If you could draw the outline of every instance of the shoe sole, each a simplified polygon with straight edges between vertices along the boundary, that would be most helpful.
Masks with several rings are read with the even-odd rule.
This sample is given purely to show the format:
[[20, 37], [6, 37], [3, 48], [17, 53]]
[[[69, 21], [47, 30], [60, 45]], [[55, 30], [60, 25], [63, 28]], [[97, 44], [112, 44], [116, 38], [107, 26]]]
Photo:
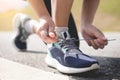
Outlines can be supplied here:
[[54, 59], [48, 55], [47, 55], [45, 59], [46, 64], [51, 67], [55, 68], [60, 72], [68, 74], [81, 73], [86, 72], [92, 70], [99, 69], [100, 67], [97, 63], [90, 66], [91, 67], [81, 68], [75, 68], [67, 67], [62, 65], [55, 59]]

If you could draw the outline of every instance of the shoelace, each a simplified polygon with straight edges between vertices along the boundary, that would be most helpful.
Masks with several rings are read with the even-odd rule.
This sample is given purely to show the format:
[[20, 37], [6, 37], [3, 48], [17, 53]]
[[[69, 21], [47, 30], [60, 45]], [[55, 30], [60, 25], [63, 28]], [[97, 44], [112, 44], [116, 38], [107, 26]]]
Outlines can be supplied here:
[[77, 39], [73, 38], [66, 39], [60, 38], [58, 42], [61, 47], [67, 50], [73, 49], [77, 49], [79, 48], [75, 45], [74, 41], [79, 41]]
[[[73, 49], [77, 49], [80, 48], [76, 46], [74, 42], [75, 41], [85, 41], [85, 39], [81, 39], [69, 38], [68, 39], [60, 38], [58, 43], [62, 46], [61, 47], [67, 50]], [[115, 41], [117, 39], [108, 39], [108, 41]], [[87, 39], [90, 40], [92, 39]]]

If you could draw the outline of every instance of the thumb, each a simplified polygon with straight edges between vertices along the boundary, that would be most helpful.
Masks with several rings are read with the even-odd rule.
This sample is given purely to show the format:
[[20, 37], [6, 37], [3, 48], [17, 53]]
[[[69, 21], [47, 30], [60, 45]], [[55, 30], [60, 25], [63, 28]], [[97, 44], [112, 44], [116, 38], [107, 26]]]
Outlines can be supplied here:
[[49, 36], [52, 38], [55, 38], [56, 36], [55, 32], [49, 32]]
[[49, 23], [49, 34], [48, 34], [51, 38], [55, 38], [56, 36], [54, 29], [55, 29], [55, 26], [53, 22], [52, 21], [50, 25]]
[[49, 30], [49, 34], [48, 34], [51, 38], [55, 38], [56, 36], [56, 34], [53, 27], [50, 27]]

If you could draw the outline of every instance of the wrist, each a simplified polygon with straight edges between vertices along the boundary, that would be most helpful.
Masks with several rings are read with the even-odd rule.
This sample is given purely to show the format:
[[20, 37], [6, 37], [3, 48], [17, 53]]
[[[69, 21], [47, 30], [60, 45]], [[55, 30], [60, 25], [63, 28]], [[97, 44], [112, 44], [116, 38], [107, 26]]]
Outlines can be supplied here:
[[82, 16], [81, 21], [81, 26], [86, 27], [84, 26], [91, 25], [92, 25], [93, 21], [93, 18], [88, 17], [90, 18]]
[[43, 15], [39, 17], [39, 21], [44, 20], [48, 21], [52, 18], [48, 15]]
[[88, 26], [93, 24], [92, 23], [82, 22], [81, 25], [82, 29], [84, 27], [90, 27]]

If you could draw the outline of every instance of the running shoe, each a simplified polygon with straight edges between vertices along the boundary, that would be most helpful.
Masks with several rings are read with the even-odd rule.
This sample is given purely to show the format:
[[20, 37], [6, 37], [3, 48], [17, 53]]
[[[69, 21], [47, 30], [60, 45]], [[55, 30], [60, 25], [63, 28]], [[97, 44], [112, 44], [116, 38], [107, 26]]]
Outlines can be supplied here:
[[98, 61], [91, 57], [85, 54], [75, 45], [74, 40], [75, 39], [71, 39], [68, 32], [66, 31], [67, 32], [62, 32], [61, 35], [62, 36], [59, 40], [58, 42], [52, 44], [48, 44], [48, 48], [47, 52], [48, 52], [47, 56], [45, 60], [46, 64], [51, 67], [55, 68], [59, 71], [63, 73], [71, 74], [76, 73], [80, 73], [92, 70], [97, 69], [99, 68], [99, 64]]
[[13, 43], [15, 47], [19, 50], [23, 51], [27, 49], [27, 39], [30, 34], [30, 33], [27, 32], [24, 27], [25, 27], [24, 24], [26, 21], [30, 20], [30, 17], [26, 15], [19, 13], [20, 14], [16, 14], [13, 19], [13, 27], [17, 29], [16, 31], [17, 31], [15, 36], [13, 40]]

